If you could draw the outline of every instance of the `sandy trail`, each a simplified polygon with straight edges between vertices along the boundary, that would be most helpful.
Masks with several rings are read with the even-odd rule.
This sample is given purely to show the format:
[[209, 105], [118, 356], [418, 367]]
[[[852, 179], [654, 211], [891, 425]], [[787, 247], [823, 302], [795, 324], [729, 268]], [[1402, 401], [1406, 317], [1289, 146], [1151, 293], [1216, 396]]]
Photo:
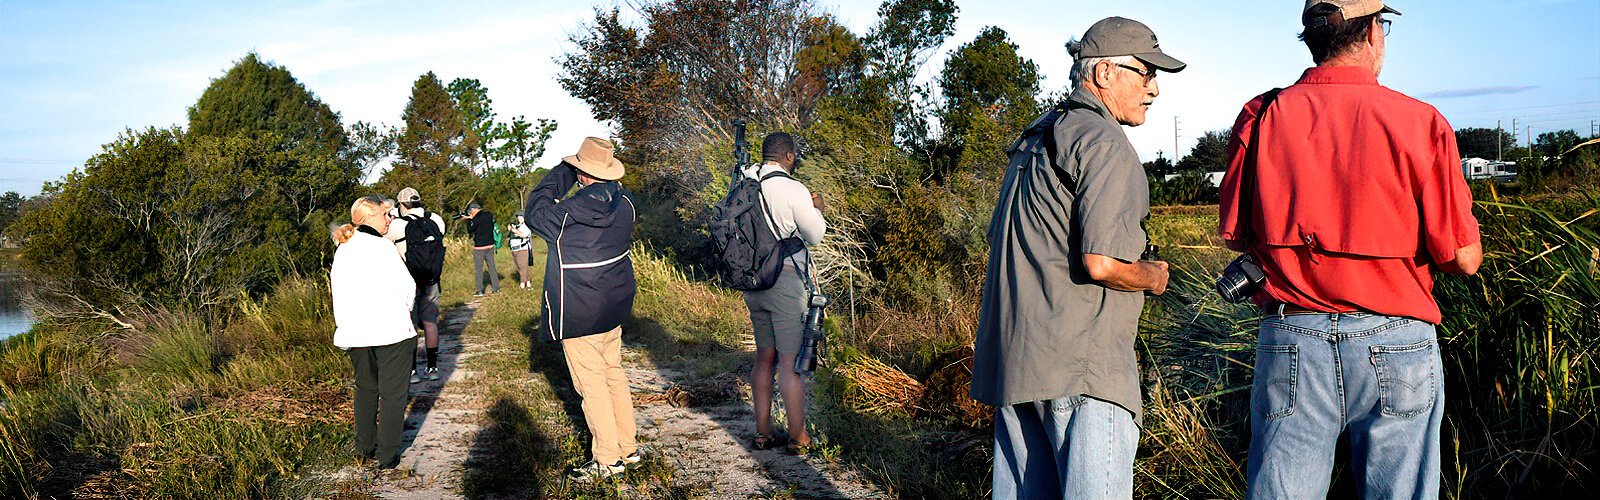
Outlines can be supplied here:
[[410, 386], [411, 402], [407, 416], [401, 462], [396, 472], [380, 475], [375, 483], [374, 494], [380, 498], [421, 500], [460, 498], [460, 480], [466, 458], [470, 455], [472, 438], [481, 430], [481, 416], [487, 411], [489, 402], [479, 395], [468, 381], [477, 373], [470, 368], [474, 347], [460, 342], [461, 336], [479, 306], [477, 300], [448, 310], [441, 315], [439, 342], [439, 381], [424, 381]]
[[[856, 472], [817, 457], [788, 456], [780, 450], [754, 451], [747, 447], [755, 428], [746, 384], [734, 383], [741, 396], [723, 398], [696, 406], [676, 406], [660, 397], [674, 386], [704, 386], [706, 380], [694, 380], [680, 371], [651, 366], [645, 353], [630, 345], [623, 356], [634, 395], [640, 440], [679, 471], [672, 481], [702, 487], [706, 498], [739, 499], [774, 496], [796, 498], [883, 498], [888, 496]], [[491, 402], [481, 394], [483, 387], [469, 382], [477, 375], [472, 360], [482, 346], [464, 345], [460, 340], [480, 304], [476, 301], [443, 312], [440, 328], [440, 380], [412, 384], [400, 467], [374, 477], [371, 492], [379, 498], [409, 500], [462, 498], [461, 483], [474, 438], [482, 431]], [[721, 374], [718, 378], [726, 385], [735, 377]], [[342, 475], [364, 473], [347, 469]]]
[[[642, 354], [627, 348], [624, 357], [633, 390], [641, 441], [648, 442], [680, 472], [675, 481], [706, 485], [711, 498], [728, 499], [790, 495], [794, 498], [886, 498], [886, 494], [854, 471], [820, 458], [787, 455], [781, 449], [754, 451], [747, 446], [755, 431], [752, 406], [747, 400], [749, 387], [740, 381], [736, 389], [746, 397], [730, 398], [706, 406], [680, 407], [649, 395], [666, 393], [675, 384], [689, 385], [704, 384], [704, 380], [695, 380], [676, 370], [652, 368], [642, 361]], [[782, 403], [775, 397], [774, 405]]]

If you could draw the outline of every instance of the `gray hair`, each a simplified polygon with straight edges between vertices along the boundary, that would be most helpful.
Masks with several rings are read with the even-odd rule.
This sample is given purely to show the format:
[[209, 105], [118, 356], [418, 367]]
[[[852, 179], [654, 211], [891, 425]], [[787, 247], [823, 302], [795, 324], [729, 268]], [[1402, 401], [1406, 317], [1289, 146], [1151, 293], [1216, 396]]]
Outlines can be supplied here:
[[1075, 38], [1068, 41], [1065, 45], [1068, 52], [1074, 61], [1071, 68], [1070, 77], [1073, 87], [1078, 87], [1087, 82], [1092, 78], [1094, 67], [1101, 62], [1109, 62], [1113, 64], [1123, 64], [1137, 67], [1138, 63], [1136, 58], [1130, 55], [1098, 57], [1078, 57], [1083, 42], [1079, 39]]

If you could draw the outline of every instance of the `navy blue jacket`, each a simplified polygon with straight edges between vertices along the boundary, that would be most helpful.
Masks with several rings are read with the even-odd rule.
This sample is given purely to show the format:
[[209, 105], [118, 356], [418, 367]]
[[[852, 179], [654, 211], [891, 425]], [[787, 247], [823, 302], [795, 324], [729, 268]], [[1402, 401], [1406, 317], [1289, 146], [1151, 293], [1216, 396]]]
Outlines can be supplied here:
[[524, 213], [528, 227], [548, 243], [544, 285], [544, 308], [546, 341], [554, 341], [607, 332], [621, 325], [630, 316], [637, 287], [632, 263], [628, 255], [636, 211], [630, 196], [617, 182], [598, 182], [582, 188], [568, 198], [561, 198], [578, 180], [573, 167], [564, 162], [549, 171], [531, 193]]

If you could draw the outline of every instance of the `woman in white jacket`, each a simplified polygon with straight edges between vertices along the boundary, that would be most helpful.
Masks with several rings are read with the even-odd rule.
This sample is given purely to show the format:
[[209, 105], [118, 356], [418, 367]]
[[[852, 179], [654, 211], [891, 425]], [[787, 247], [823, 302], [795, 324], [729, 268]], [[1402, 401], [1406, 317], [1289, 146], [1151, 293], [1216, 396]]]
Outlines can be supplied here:
[[356, 449], [362, 456], [377, 460], [380, 468], [392, 468], [398, 465], [408, 387], [408, 374], [412, 368], [416, 333], [409, 318], [415, 291], [414, 283], [392, 242], [384, 237], [391, 220], [383, 197], [368, 196], [355, 201], [351, 208], [351, 223], [335, 229], [332, 236], [338, 245], [330, 272], [330, 285], [335, 323], [334, 344], [348, 352], [354, 368], [356, 393], [354, 402]]

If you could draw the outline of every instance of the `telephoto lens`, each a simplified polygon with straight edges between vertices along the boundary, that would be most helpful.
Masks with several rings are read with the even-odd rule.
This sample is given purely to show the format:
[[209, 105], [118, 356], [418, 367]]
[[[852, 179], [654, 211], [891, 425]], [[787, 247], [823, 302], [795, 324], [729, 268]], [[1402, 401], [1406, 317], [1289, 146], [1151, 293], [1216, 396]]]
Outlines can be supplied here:
[[822, 329], [822, 321], [825, 308], [829, 303], [829, 298], [825, 295], [818, 293], [813, 293], [811, 298], [804, 326], [802, 344], [796, 356], [794, 369], [796, 373], [803, 375], [813, 373], [817, 367], [818, 349], [821, 336], [825, 334]]

